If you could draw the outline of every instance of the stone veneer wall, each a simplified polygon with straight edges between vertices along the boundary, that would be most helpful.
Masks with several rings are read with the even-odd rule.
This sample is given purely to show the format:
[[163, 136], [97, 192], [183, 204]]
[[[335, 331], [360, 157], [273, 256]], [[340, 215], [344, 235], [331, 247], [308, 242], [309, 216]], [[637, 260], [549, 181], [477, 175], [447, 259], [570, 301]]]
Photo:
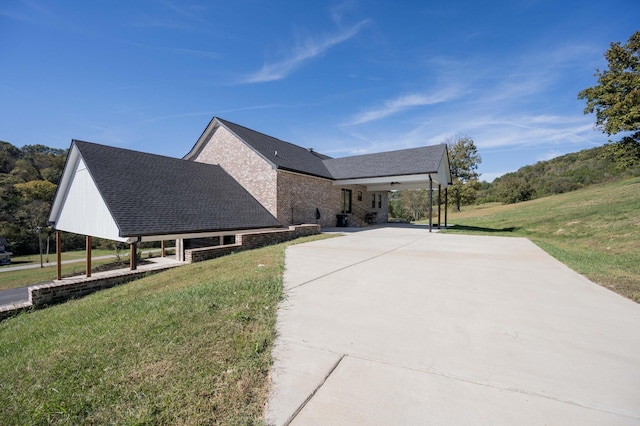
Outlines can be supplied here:
[[147, 270], [121, 271], [115, 272], [111, 275], [87, 278], [83, 277], [68, 279], [62, 281], [32, 286], [28, 287], [29, 295], [29, 302], [34, 307], [40, 307], [57, 303], [63, 302], [70, 299], [84, 296], [100, 290], [110, 288], [128, 282], [139, 279], [150, 274], [159, 272], [163, 269], [156, 270]]
[[236, 234], [236, 243], [230, 245], [190, 249], [185, 250], [185, 262], [192, 263], [207, 260], [223, 256], [231, 253], [265, 246], [279, 243], [305, 236], [318, 234], [320, 231], [320, 226], [313, 224], [305, 224], [307, 225], [292, 226], [287, 229], [266, 230]]
[[277, 219], [276, 194], [277, 175], [271, 164], [235, 136], [224, 127], [220, 125], [210, 139], [194, 159], [194, 161], [210, 164], [218, 164], [237, 181]]

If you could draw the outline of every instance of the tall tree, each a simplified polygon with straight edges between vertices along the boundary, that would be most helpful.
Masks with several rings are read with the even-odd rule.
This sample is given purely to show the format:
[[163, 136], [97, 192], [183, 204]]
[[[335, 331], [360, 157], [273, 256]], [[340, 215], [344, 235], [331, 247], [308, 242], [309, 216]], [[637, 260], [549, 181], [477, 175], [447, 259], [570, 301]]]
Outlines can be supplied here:
[[12, 170], [14, 166], [16, 161], [20, 158], [21, 154], [20, 150], [8, 142], [0, 141], [0, 173], [4, 174], [8, 174]]
[[624, 46], [619, 42], [611, 43], [609, 48], [604, 55], [608, 63], [608, 69], [602, 71], [597, 69], [595, 75], [598, 79], [598, 85], [580, 91], [577, 98], [586, 100], [585, 114], [596, 113], [596, 126], [609, 135], [616, 134], [620, 132], [636, 132], [630, 136], [626, 136], [622, 141], [608, 144], [607, 148], [608, 154], [618, 158], [622, 167], [640, 164], [640, 31], [636, 31]]
[[473, 139], [465, 135], [458, 135], [445, 141], [448, 146], [450, 167], [452, 175], [453, 183], [450, 189], [451, 201], [459, 212], [462, 204], [468, 204], [473, 203], [476, 199], [479, 186], [479, 175], [477, 171], [478, 166], [481, 162], [481, 157], [478, 153]]

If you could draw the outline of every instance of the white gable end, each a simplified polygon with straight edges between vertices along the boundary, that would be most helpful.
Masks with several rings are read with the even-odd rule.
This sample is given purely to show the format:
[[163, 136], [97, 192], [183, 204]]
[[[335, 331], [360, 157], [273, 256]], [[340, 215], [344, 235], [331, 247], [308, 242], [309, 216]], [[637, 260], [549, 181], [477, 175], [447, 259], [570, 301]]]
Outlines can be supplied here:
[[62, 231], [114, 240], [124, 242], [126, 238], [119, 237], [119, 230], [95, 184], [83, 160], [79, 158], [76, 167], [71, 176], [62, 210], [59, 213], [56, 223], [56, 229]]

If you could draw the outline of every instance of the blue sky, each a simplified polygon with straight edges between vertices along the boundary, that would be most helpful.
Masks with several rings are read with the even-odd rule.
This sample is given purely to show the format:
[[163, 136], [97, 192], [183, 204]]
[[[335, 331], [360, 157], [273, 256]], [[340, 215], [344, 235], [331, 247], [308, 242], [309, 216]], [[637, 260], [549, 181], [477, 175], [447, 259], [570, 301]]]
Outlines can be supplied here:
[[276, 137], [336, 157], [442, 143], [459, 134], [472, 137], [482, 157], [481, 179], [489, 180], [534, 162], [604, 144], [610, 138], [593, 128], [595, 116], [583, 115], [584, 101], [576, 99], [579, 91], [595, 84], [594, 70], [607, 68], [603, 54], [612, 41], [626, 42], [633, 32], [640, 30], [640, 4], [637, 0], [523, 1], [273, 1], [135, 0], [124, 1], [4, 0], [0, 2], [0, 139], [16, 145], [39, 144], [67, 149], [73, 138], [175, 157], [185, 156], [214, 115]]

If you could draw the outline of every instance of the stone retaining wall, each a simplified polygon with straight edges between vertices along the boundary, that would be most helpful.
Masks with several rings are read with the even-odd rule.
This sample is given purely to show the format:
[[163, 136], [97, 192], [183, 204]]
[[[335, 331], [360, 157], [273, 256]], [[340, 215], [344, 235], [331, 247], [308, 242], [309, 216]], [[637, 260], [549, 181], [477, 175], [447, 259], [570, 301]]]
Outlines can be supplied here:
[[291, 226], [287, 229], [268, 230], [245, 233], [236, 235], [236, 243], [229, 245], [191, 249], [186, 249], [184, 258], [187, 263], [191, 263], [203, 261], [223, 256], [235, 252], [276, 244], [305, 236], [319, 234], [320, 232], [320, 226], [315, 224], [303, 224], [305, 225]]
[[63, 279], [63, 280], [29, 287], [29, 301], [33, 307], [40, 307], [62, 302], [70, 299], [84, 296], [100, 290], [105, 289], [141, 278], [149, 274], [162, 271], [163, 269], [147, 270], [124, 271], [120, 270], [111, 275], [87, 278], [85, 277]]
[[[121, 270], [105, 273], [99, 276], [87, 278], [83, 276], [67, 278], [50, 283], [37, 285], [28, 287], [29, 301], [18, 305], [4, 306], [0, 310], [0, 320], [15, 314], [21, 310], [46, 306], [87, 295], [100, 290], [105, 289], [144, 277], [146, 275], [165, 270], [167, 266], [161, 266], [156, 269], [142, 269], [131, 271]], [[190, 263], [203, 261], [236, 252], [284, 242], [304, 236], [320, 234], [320, 226], [315, 224], [292, 226], [287, 229], [265, 230], [246, 233], [236, 235], [236, 244], [185, 250], [185, 260]], [[168, 267], [178, 266], [178, 264]]]

